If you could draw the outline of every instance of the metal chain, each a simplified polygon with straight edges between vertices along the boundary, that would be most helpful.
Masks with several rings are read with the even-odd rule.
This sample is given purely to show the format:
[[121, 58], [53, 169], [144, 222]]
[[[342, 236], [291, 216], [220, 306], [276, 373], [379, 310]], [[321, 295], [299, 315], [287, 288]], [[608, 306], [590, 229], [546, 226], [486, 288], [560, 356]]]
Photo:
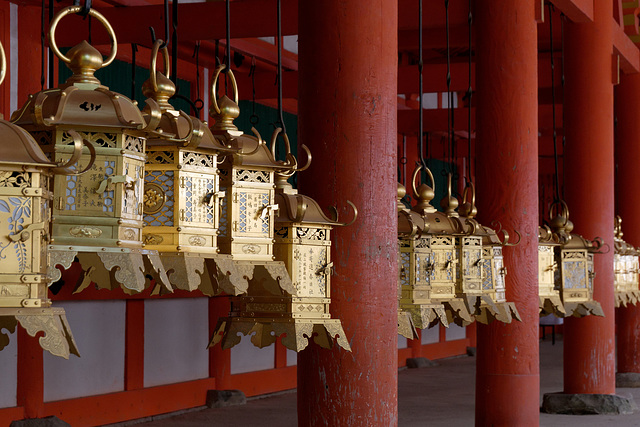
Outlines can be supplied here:
[[419, 131], [418, 135], [419, 145], [419, 156], [421, 165], [426, 171], [427, 165], [424, 156], [424, 146], [423, 101], [423, 24], [423, 4], [422, 0], [418, 0], [419, 8], [419, 27], [418, 31], [419, 43], [418, 41], [419, 51], [418, 67], [419, 75]]
[[278, 116], [279, 124], [283, 131], [283, 135], [287, 134], [283, 116], [282, 75], [282, 40], [281, 17], [281, 0], [277, 0], [277, 37], [278, 75]]
[[554, 67], [555, 69], [554, 58], [553, 33], [553, 6], [550, 2], [548, 5], [549, 12], [550, 44], [551, 82], [552, 104], [553, 147], [554, 149], [555, 177], [555, 199], [559, 200], [560, 196], [559, 185], [559, 169], [558, 160], [557, 143], [556, 120], [555, 90]]
[[472, 0], [469, 0], [468, 4], [469, 8], [468, 19], [468, 28], [469, 32], [468, 41], [469, 54], [468, 61], [468, 70], [469, 84], [467, 93], [468, 111], [468, 142], [467, 173], [466, 179], [468, 183], [472, 182], [473, 173], [472, 175], [471, 148], [471, 136], [472, 110], [471, 112], [472, 104], [471, 102], [473, 94], [472, 85], [472, 25], [473, 21], [472, 6]]
[[[561, 12], [561, 73], [562, 103], [563, 107], [562, 112], [562, 116], [563, 134], [562, 138], [563, 156], [565, 151], [566, 138], [565, 127], [565, 107], [564, 109], [565, 101], [565, 56], [564, 33], [564, 23], [566, 16]], [[565, 194], [564, 177], [565, 169], [563, 166], [563, 182], [562, 191], [563, 199], [565, 198]], [[556, 164], [558, 161], [556, 158]]]
[[250, 68], [249, 77], [251, 77], [252, 87], [252, 114], [250, 118], [250, 122], [253, 126], [257, 125], [259, 121], [259, 117], [257, 116], [255, 111], [256, 103], [255, 77], [256, 63], [255, 57], [253, 57]]

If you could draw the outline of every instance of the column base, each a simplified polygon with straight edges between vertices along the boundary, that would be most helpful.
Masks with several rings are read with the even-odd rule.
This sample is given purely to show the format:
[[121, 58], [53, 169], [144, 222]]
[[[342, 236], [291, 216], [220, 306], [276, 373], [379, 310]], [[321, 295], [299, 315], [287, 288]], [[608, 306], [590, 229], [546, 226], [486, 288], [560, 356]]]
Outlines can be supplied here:
[[13, 421], [10, 425], [10, 427], [72, 427], [67, 423], [54, 416], [44, 418], [26, 419], [17, 421]]
[[550, 393], [544, 394], [541, 412], [552, 414], [586, 415], [593, 414], [632, 414], [637, 408], [632, 396], [626, 397], [610, 394], [567, 394], [559, 392], [560, 393]]
[[640, 388], [640, 373], [616, 373], [616, 387], [625, 388]]
[[231, 406], [244, 405], [246, 404], [246, 396], [242, 391], [238, 390], [208, 390], [206, 398], [206, 406], [209, 408], [218, 408]]
[[426, 358], [422, 357], [418, 357], [416, 358], [407, 358], [406, 361], [406, 367], [410, 369], [421, 368], [439, 366], [439, 364]]

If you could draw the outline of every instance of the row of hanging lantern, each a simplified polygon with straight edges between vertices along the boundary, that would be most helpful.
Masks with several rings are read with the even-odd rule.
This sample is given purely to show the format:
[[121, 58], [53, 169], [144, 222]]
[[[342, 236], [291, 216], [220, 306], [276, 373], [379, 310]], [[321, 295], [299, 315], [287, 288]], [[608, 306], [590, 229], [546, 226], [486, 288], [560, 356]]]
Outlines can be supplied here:
[[614, 273], [615, 295], [615, 307], [625, 306], [629, 304], [636, 305], [640, 300], [639, 278], [640, 266], [638, 249], [623, 240], [622, 223], [622, 218], [616, 215], [614, 229]]
[[[55, 30], [62, 17], [83, 11], [79, 5], [62, 9], [53, 19], [49, 33], [51, 49], [74, 73], [60, 88], [45, 90], [29, 97], [27, 102], [11, 119], [28, 132], [8, 122], [34, 160], [43, 161], [40, 173], [47, 178], [46, 168], [56, 171], [51, 187], [36, 174], [33, 182], [42, 187], [37, 195], [42, 206], [30, 209], [42, 217], [43, 224], [30, 225], [13, 211], [7, 222], [13, 231], [0, 250], [20, 244], [22, 249], [31, 236], [40, 238], [22, 252], [34, 257], [32, 273], [21, 276], [24, 289], [14, 286], [17, 276], [2, 278], [0, 299], [0, 326], [13, 332], [16, 318], [27, 328], [25, 318], [35, 306], [48, 316], [57, 316], [41, 341], [42, 347], [62, 357], [77, 352], [62, 309], [48, 309], [47, 284], [62, 278], [62, 271], [78, 260], [84, 273], [73, 291], [80, 292], [94, 282], [98, 288], [112, 289], [117, 282], [126, 293], [142, 292], [154, 278], [156, 295], [178, 288], [190, 291], [198, 289], [207, 295], [233, 295], [230, 316], [220, 320], [210, 343], [228, 348], [240, 341], [237, 332], [253, 334], [252, 342], [262, 348], [284, 334], [283, 345], [300, 352], [312, 337], [322, 347], [332, 347], [335, 338], [342, 348], [350, 349], [339, 319], [330, 319], [330, 229], [336, 225], [346, 225], [326, 216], [314, 200], [297, 193], [286, 180], [302, 169], [291, 152], [288, 137], [285, 132], [286, 160], [276, 161], [276, 145], [280, 129], [274, 131], [270, 149], [254, 128], [254, 136], [244, 135], [233, 122], [239, 116], [238, 93], [233, 73], [223, 65], [217, 69], [211, 91], [213, 127], [172, 107], [168, 100], [175, 92], [175, 84], [171, 82], [167, 50], [158, 39], [152, 49], [149, 80], [142, 87], [147, 99], [143, 112], [125, 96], [111, 91], [99, 82], [93, 73], [113, 61], [117, 47], [116, 36], [106, 19], [93, 8], [87, 12], [105, 26], [112, 40], [112, 49], [107, 61], [85, 40], [63, 56], [55, 42]], [[217, 80], [225, 71], [234, 95], [217, 98]], [[11, 203], [23, 203], [14, 197], [0, 203], [0, 213], [10, 210]], [[23, 293], [32, 299], [21, 298], [20, 317], [8, 318]], [[159, 53], [164, 57], [165, 75], [155, 69]], [[13, 170], [7, 173], [7, 184], [22, 179]], [[48, 202], [49, 187], [53, 196], [51, 214]], [[0, 351], [9, 340], [1, 335]], [[47, 245], [42, 238], [51, 229]], [[43, 328], [27, 329], [33, 335]], [[66, 350], [58, 350], [65, 342]]]
[[[595, 274], [593, 258], [595, 254], [601, 253], [601, 249], [605, 243], [598, 237], [591, 241], [572, 232], [574, 227], [569, 218], [569, 211], [565, 202], [561, 200], [556, 202], [550, 207], [550, 224], [539, 228], [539, 243], [538, 248], [540, 316], [552, 314], [559, 317], [581, 317], [589, 315], [604, 316], [603, 312], [599, 302], [593, 300], [593, 285]], [[555, 207], [556, 215], [552, 215]]]
[[[451, 193], [451, 175], [448, 184], [448, 192], [441, 202], [444, 212], [438, 212], [431, 202], [435, 195], [434, 189], [423, 182], [417, 188], [414, 182], [423, 166], [419, 165], [415, 170], [412, 179], [412, 188], [418, 203], [410, 210], [405, 208], [401, 201], [406, 192], [403, 186], [398, 185], [398, 216], [399, 260], [398, 294], [399, 300], [399, 333], [408, 338], [415, 338], [413, 327], [424, 329], [439, 323], [447, 327], [451, 322], [463, 327], [477, 320], [485, 324], [495, 320], [507, 323], [520, 318], [514, 303], [506, 301], [505, 290], [506, 269], [503, 264], [502, 247], [508, 245], [508, 235], [503, 229], [497, 232], [489, 227], [482, 226], [475, 218], [476, 213], [474, 188], [472, 184], [466, 187], [463, 195], [464, 203], [458, 208], [459, 201]], [[433, 185], [433, 176], [429, 169], [424, 167]], [[498, 232], [503, 232], [504, 240], [499, 239]]]

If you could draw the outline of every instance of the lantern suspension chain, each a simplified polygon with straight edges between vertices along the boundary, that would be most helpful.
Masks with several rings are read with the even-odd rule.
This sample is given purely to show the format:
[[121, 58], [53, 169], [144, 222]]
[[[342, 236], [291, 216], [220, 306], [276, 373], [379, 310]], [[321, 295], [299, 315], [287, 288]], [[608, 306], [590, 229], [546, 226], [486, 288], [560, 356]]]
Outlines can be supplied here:
[[283, 114], [283, 107], [282, 84], [282, 40], [281, 17], [281, 0], [277, 0], [277, 49], [278, 71], [277, 80], [278, 78], [278, 115], [279, 125], [282, 129], [285, 136], [287, 134], [286, 127], [284, 123]]
[[178, 72], [178, 30], [177, 32], [178, 24], [178, 0], [172, 0], [172, 37], [171, 44], [172, 42], [171, 51], [171, 79], [176, 87], [176, 93], [178, 93], [178, 78], [177, 80]]
[[250, 122], [252, 126], [256, 126], [259, 122], [259, 118], [256, 114], [255, 108], [256, 106], [256, 99], [255, 80], [256, 60], [253, 56], [250, 68], [249, 77], [251, 78], [252, 86], [252, 114], [250, 118]]
[[467, 175], [466, 177], [467, 183], [471, 183], [472, 179], [471, 144], [471, 118], [472, 120], [471, 102], [473, 94], [472, 85], [472, 25], [473, 21], [472, 6], [472, 0], [469, 0], [468, 4], [469, 8], [468, 19], [468, 31], [469, 29], [468, 44], [469, 51], [468, 60], [468, 70], [469, 84], [467, 93], [468, 111], [468, 148], [467, 167], [466, 171]]
[[197, 117], [200, 117], [200, 113], [204, 106], [204, 102], [201, 98], [201, 93], [200, 89], [201, 81], [201, 76], [199, 63], [200, 41], [196, 41], [194, 48], [194, 54], [191, 56], [195, 58], [196, 70], [196, 99], [193, 104], [195, 108]]
[[[53, 50], [49, 48], [48, 63], [48, 73], [49, 79], [48, 83], [49, 88], [54, 88], [54, 63], [55, 59]], [[54, 17], [54, 0], [49, 0], [49, 25]]]
[[559, 172], [558, 161], [557, 142], [556, 119], [555, 110], [556, 112], [555, 97], [555, 91], [554, 70], [555, 66], [554, 61], [553, 28], [553, 6], [550, 2], [548, 5], [549, 13], [550, 43], [550, 53], [551, 75], [552, 106], [553, 145], [554, 151], [555, 175], [555, 201], [560, 200], [559, 181]]
[[42, 0], [41, 9], [41, 81], [40, 79], [41, 85], [41, 90], [44, 90], [45, 80], [45, 24], [46, 26], [45, 19], [45, 9], [46, 7], [45, 0]]
[[[565, 116], [565, 107], [564, 109], [565, 101], [565, 56], [564, 33], [564, 24], [566, 16], [561, 12], [561, 77], [562, 99], [562, 117], [563, 133], [562, 140], [563, 156], [565, 151], [566, 137], [566, 133], [564, 132]], [[562, 192], [563, 200], [565, 195], [564, 184], [564, 176], [565, 170], [563, 166], [563, 183]], [[556, 170], [558, 167], [557, 165], [558, 159], [556, 155]]]
[[448, 131], [449, 154], [448, 152], [449, 160], [449, 169], [450, 173], [453, 173], [454, 152], [453, 129], [454, 125], [453, 110], [453, 95], [451, 91], [451, 68], [450, 35], [449, 4], [449, 0], [445, 0], [446, 26], [446, 44], [447, 66], [446, 85], [447, 83], [447, 92], [448, 128], [447, 133]]
[[226, 60], [225, 58], [226, 63], [226, 67], [224, 71], [226, 74], [231, 68], [231, 52], [230, 39], [231, 41], [230, 32], [230, 27], [231, 23], [230, 14], [230, 0], [226, 0]]
[[424, 145], [423, 100], [423, 22], [423, 4], [422, 0], [418, 0], [419, 10], [418, 14], [419, 16], [418, 39], [419, 38], [418, 44], [419, 54], [418, 64], [419, 78], [419, 94], [418, 98], [419, 102], [419, 130], [418, 134], [419, 142], [419, 156], [421, 165], [425, 171], [427, 167], [424, 155]]
[[134, 100], [137, 92], [136, 83], [136, 56], [138, 49], [137, 44], [133, 43], [131, 43], [132, 54], [131, 71], [131, 99]]

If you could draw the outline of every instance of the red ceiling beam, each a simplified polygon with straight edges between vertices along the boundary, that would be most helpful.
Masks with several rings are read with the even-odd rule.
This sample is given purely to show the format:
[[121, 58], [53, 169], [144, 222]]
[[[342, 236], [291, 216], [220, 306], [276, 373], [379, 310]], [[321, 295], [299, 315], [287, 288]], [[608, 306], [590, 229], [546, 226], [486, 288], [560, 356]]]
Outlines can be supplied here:
[[640, 72], [640, 52], [637, 45], [633, 42], [625, 32], [624, 26], [620, 26], [616, 20], [612, 18], [613, 34], [613, 47], [614, 53], [620, 56], [620, 69], [624, 72], [630, 74]]
[[593, 5], [595, 0], [553, 0], [554, 6], [567, 16], [571, 21], [579, 23], [584, 23], [593, 21]]
[[[162, 5], [139, 6], [104, 8], [99, 11], [109, 20], [115, 31], [119, 43], [136, 43], [150, 46], [149, 26], [154, 27], [159, 38], [163, 36], [164, 14]], [[205, 2], [203, 3], [188, 3], [180, 4], [178, 33], [180, 41], [190, 41], [224, 39], [226, 35], [225, 2]], [[276, 34], [276, 0], [236, 0], [231, 3], [231, 35], [233, 39], [272, 36]], [[282, 35], [297, 35], [297, 17], [298, 11], [297, 0], [282, 0]], [[68, 25], [59, 27], [57, 38], [59, 46], [73, 46], [79, 41], [74, 26]], [[93, 35], [93, 44], [109, 44], [107, 34], [101, 31]]]

